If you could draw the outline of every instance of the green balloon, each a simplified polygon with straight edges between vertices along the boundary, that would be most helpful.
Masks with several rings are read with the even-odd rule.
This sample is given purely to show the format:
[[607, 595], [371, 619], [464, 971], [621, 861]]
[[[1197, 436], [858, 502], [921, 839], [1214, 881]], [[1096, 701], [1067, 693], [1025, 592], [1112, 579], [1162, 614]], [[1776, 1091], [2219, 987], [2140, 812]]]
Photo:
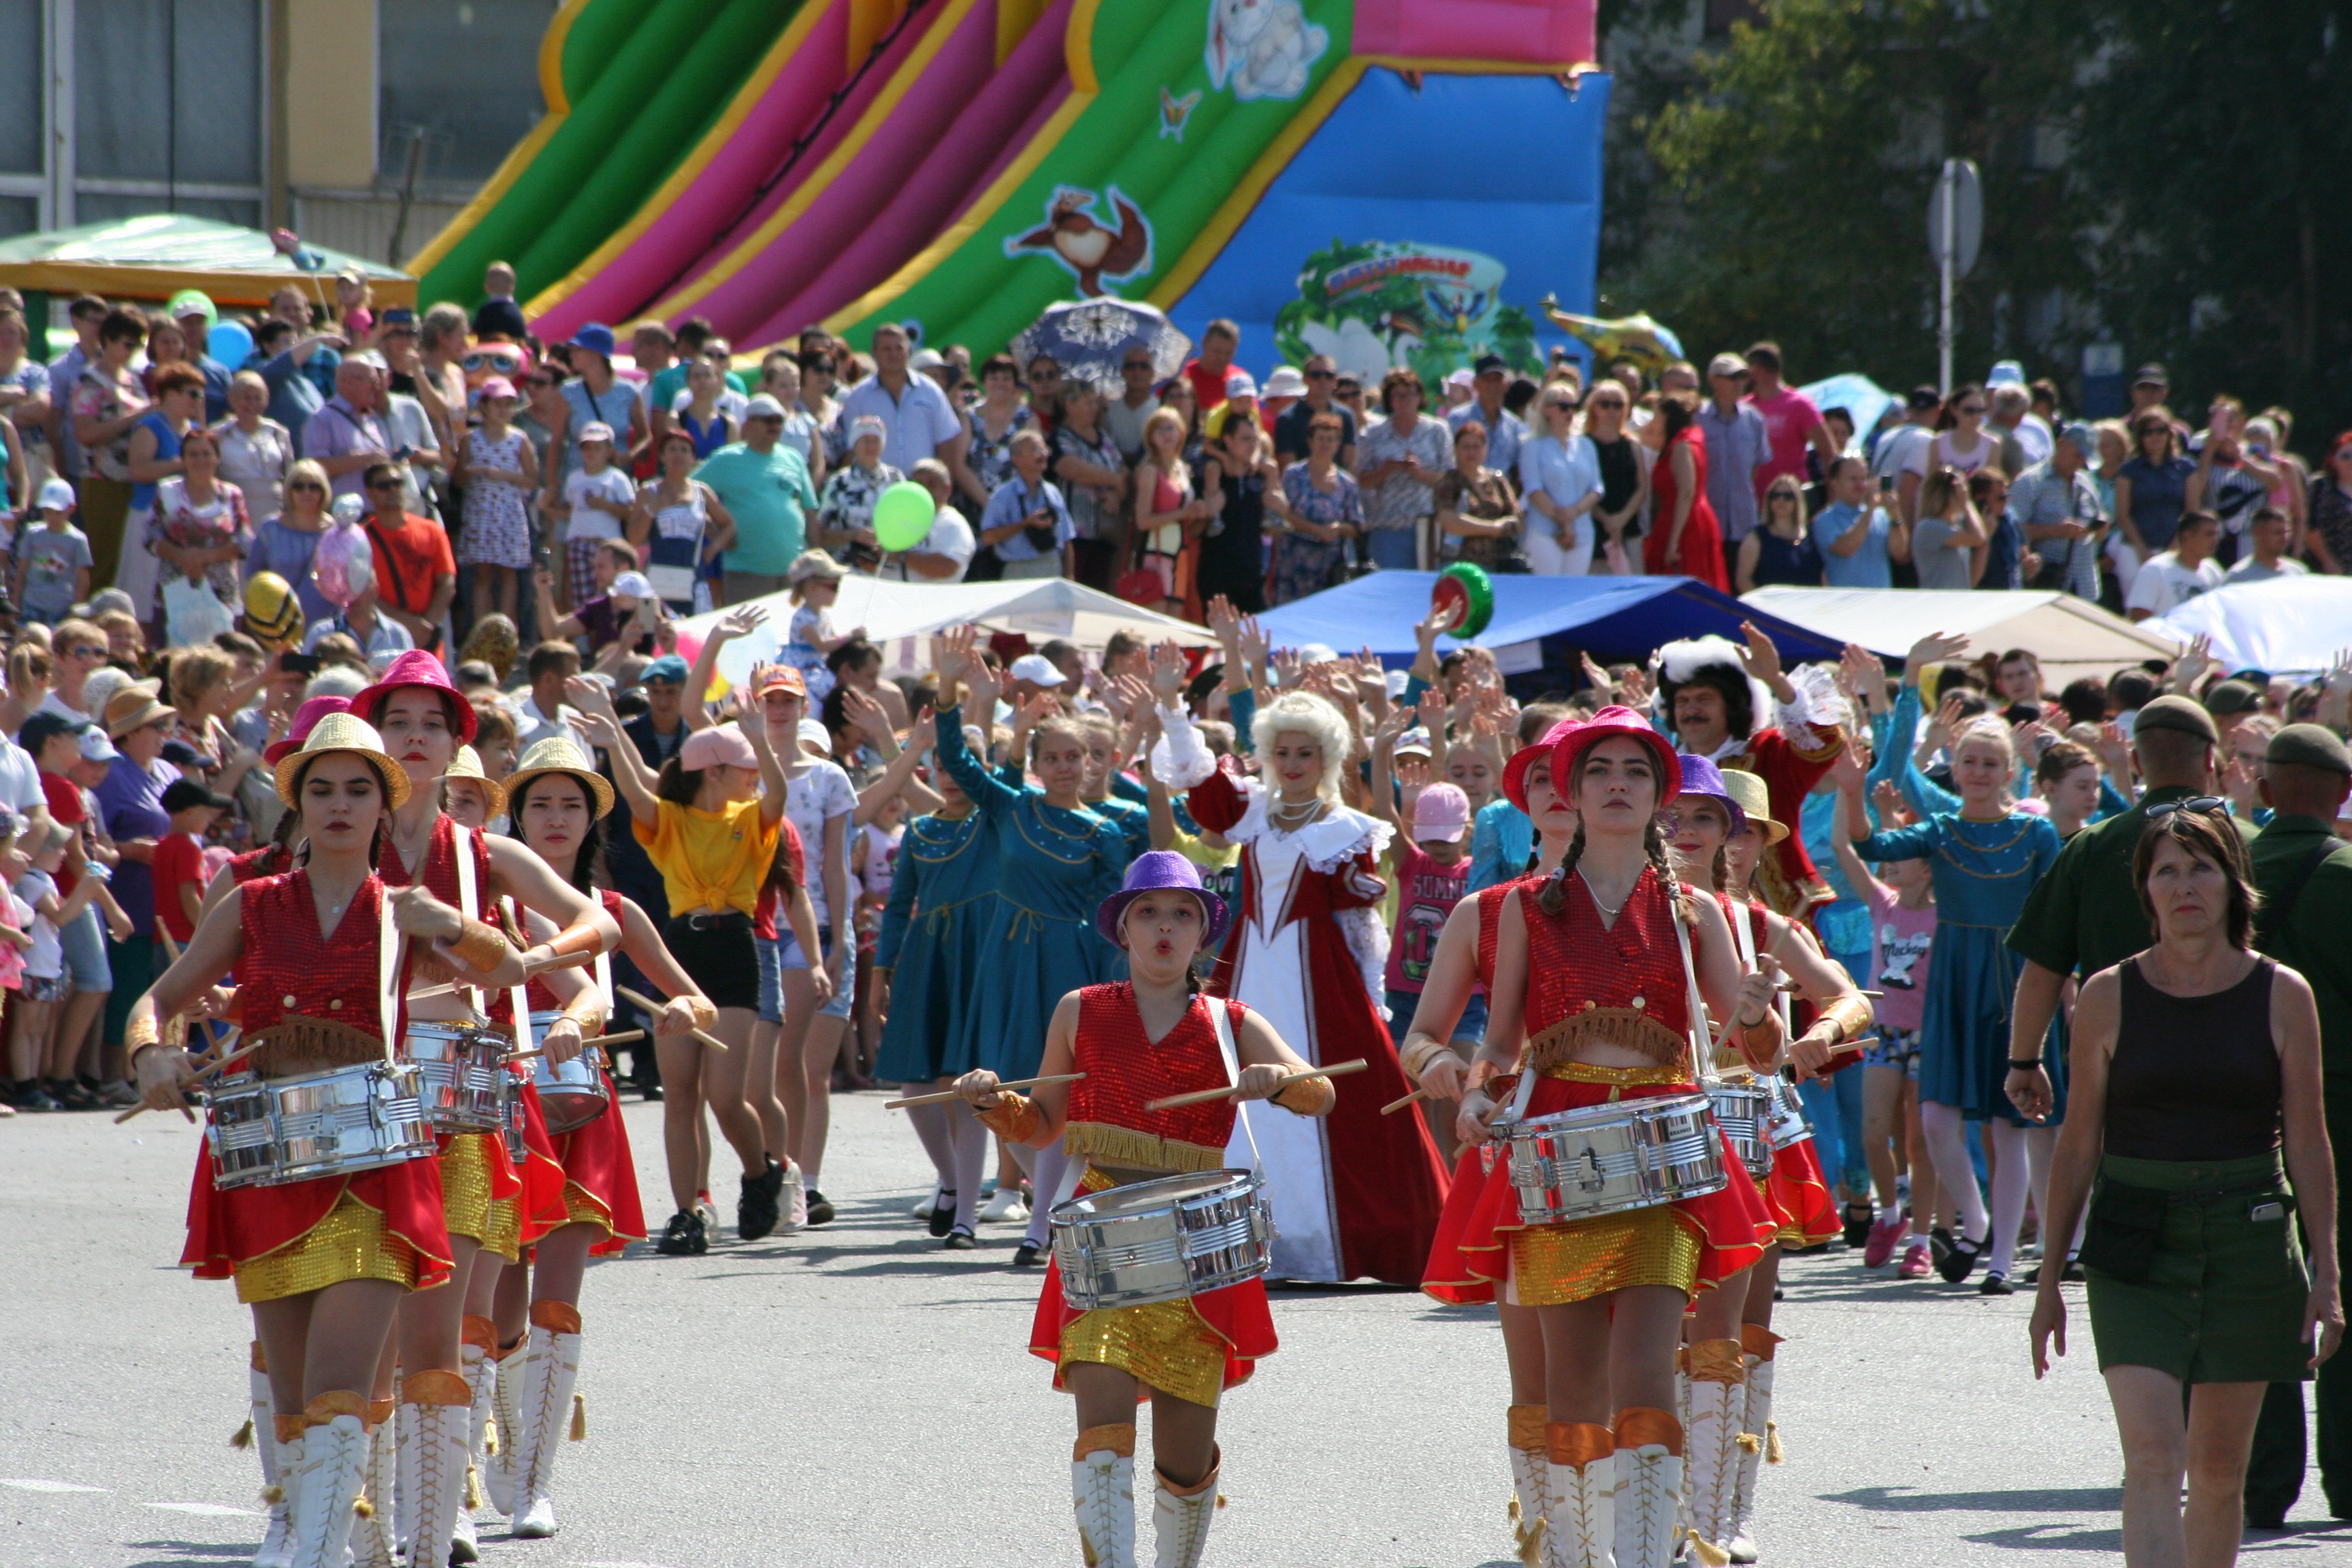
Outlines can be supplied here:
[[934, 522], [936, 509], [930, 492], [920, 484], [903, 480], [888, 487], [877, 499], [871, 521], [880, 547], [887, 552], [907, 551], [922, 542]]

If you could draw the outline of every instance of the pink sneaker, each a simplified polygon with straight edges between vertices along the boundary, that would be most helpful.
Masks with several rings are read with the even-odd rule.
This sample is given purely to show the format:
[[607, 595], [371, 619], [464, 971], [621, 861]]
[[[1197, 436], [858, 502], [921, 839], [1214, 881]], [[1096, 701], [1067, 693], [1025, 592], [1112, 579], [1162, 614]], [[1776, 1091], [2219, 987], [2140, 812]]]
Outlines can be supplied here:
[[1882, 1267], [1887, 1263], [1903, 1234], [1907, 1222], [1906, 1217], [1898, 1212], [1881, 1220], [1873, 1226], [1862, 1255], [1865, 1267], [1874, 1268]]
[[1927, 1277], [1932, 1268], [1929, 1248], [1926, 1244], [1916, 1242], [1907, 1247], [1897, 1270], [1898, 1276], [1905, 1279], [1922, 1279]]

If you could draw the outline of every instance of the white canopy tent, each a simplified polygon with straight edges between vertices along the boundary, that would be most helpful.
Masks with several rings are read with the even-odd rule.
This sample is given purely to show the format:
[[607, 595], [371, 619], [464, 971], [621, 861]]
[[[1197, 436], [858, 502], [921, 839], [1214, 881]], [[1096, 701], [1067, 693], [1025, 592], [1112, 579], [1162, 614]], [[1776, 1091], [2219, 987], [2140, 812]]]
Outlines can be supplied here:
[[2211, 657], [2226, 670], [2255, 668], [2276, 674], [2306, 674], [2326, 670], [2340, 651], [2352, 647], [2352, 579], [2314, 574], [2229, 585], [2191, 599], [2165, 616], [2141, 623], [2141, 626], [2183, 641], [2200, 635], [2210, 638]]
[[1742, 602], [1817, 633], [1858, 644], [1883, 658], [1900, 659], [1918, 638], [1933, 631], [1968, 635], [1975, 653], [2021, 647], [2032, 651], [2042, 665], [2047, 688], [2053, 691], [2080, 676], [2105, 677], [2117, 668], [2152, 658], [2171, 658], [2179, 651], [2179, 642], [2150, 622], [2135, 625], [2080, 597], [2053, 591], [2001, 592], [1841, 589], [1769, 586], [1742, 595]]
[[[830, 616], [842, 632], [863, 626], [868, 639], [883, 649], [885, 671], [893, 675], [929, 668], [929, 637], [967, 625], [991, 631], [1017, 632], [1037, 641], [1060, 637], [1097, 654], [1115, 632], [1127, 629], [1153, 641], [1171, 638], [1187, 647], [1214, 644], [1207, 629], [1133, 605], [1071, 581], [1053, 579], [950, 584], [898, 583], [854, 574], [845, 578]], [[788, 593], [780, 593], [751, 601], [768, 610], [768, 621], [757, 634], [728, 644], [719, 656], [718, 674], [730, 684], [740, 682], [754, 663], [774, 659], [795, 609]], [[740, 606], [679, 621], [679, 649], [690, 659], [720, 618]]]

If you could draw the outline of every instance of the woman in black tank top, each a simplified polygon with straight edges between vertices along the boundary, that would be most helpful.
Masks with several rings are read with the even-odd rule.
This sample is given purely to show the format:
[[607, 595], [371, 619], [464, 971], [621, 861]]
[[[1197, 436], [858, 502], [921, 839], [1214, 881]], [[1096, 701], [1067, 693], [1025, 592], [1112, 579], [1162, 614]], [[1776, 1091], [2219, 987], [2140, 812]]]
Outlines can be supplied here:
[[[2336, 1350], [2345, 1329], [2336, 1271], [2334, 1176], [2324, 1122], [2318, 1022], [2311, 989], [2300, 974], [2249, 951], [2253, 898], [2245, 844], [2225, 816], [2185, 804], [2151, 816], [2135, 855], [2134, 879], [2158, 940], [2149, 949], [2087, 980], [2074, 1016], [2070, 1111], [2059, 1141], [2043, 1237], [2067, 1237], [2090, 1200], [2083, 1252], [2093, 1336], [2126, 1452], [2123, 1544], [2128, 1565], [2233, 1562], [2241, 1530], [2247, 1456], [2268, 1384], [2301, 1380]], [[2049, 1348], [2064, 1356], [2067, 1316], [2059, 1270], [2043, 1268], [2031, 1329], [2036, 1377], [2047, 1373]], [[2288, 1209], [2298, 1209], [2310, 1250], [2307, 1274]]]

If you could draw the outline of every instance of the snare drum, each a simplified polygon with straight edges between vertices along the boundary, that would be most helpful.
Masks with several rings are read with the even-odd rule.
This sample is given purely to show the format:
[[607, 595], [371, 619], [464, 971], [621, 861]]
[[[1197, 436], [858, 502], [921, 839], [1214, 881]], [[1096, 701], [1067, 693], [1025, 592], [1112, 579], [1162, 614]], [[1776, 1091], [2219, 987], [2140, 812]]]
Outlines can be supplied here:
[[1231, 1169], [1175, 1175], [1082, 1195], [1054, 1207], [1050, 1214], [1054, 1254], [1066, 1302], [1076, 1312], [1182, 1300], [1243, 1284], [1268, 1272], [1275, 1229], [1261, 1175], [1250, 1171]]
[[1529, 1224], [1556, 1224], [1632, 1211], [1718, 1192], [1727, 1184], [1718, 1132], [1705, 1095], [1695, 1092], [1575, 1108], [1509, 1125], [1509, 1178], [1517, 1191], [1521, 1217]]
[[434, 1155], [438, 1142], [424, 1110], [420, 1071], [411, 1065], [358, 1064], [321, 1073], [272, 1079], [236, 1074], [213, 1090], [206, 1137], [217, 1189], [291, 1184], [328, 1175], [359, 1173]]
[[467, 1023], [411, 1021], [403, 1042], [404, 1054], [420, 1075], [426, 1117], [437, 1132], [501, 1132], [505, 1125], [512, 1081], [504, 1061], [511, 1044], [508, 1035]]
[[[557, 1137], [575, 1131], [604, 1113], [610, 1104], [601, 1047], [590, 1046], [571, 1061], [558, 1064], [543, 1055], [534, 1061], [532, 1076], [549, 1133]], [[541, 1011], [530, 1016], [533, 1048], [542, 1048], [549, 1026], [562, 1016], [559, 1012]]]
[[1775, 1152], [1813, 1138], [1813, 1130], [1803, 1109], [1797, 1087], [1777, 1075], [1766, 1081], [1772, 1100], [1767, 1127], [1769, 1148]]
[[1751, 1176], [1760, 1179], [1770, 1173], [1773, 1146], [1769, 1132], [1774, 1110], [1771, 1089], [1763, 1082], [1720, 1082], [1707, 1093], [1715, 1119]]

